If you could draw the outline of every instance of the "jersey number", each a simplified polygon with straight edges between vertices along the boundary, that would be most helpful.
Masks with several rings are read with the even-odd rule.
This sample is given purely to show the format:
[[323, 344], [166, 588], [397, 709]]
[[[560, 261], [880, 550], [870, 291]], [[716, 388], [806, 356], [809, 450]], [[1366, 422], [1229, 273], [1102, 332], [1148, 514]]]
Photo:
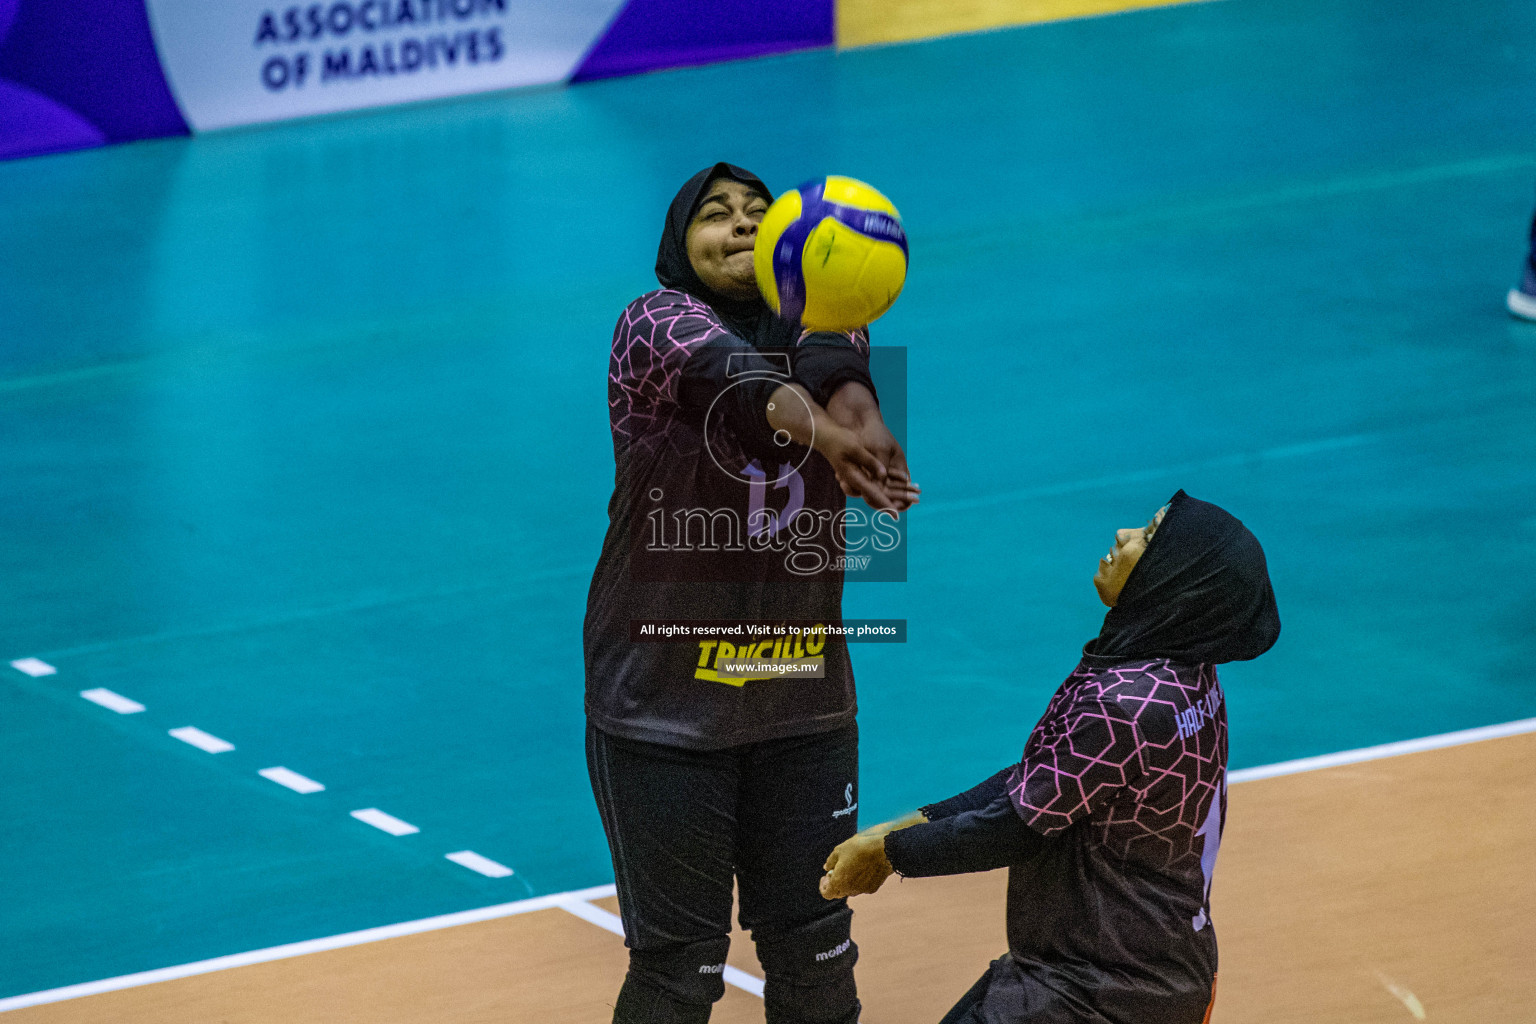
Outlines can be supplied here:
[[769, 509], [766, 500], [768, 485], [766, 474], [757, 461], [753, 460], [744, 467], [743, 472], [749, 479], [749, 506], [747, 520], [747, 531], [749, 535], [762, 535], [771, 538], [787, 525], [804, 506], [804, 482], [794, 465], [780, 464], [779, 475], [773, 483], [773, 489], [788, 488], [789, 496], [785, 509], [781, 512]]
[[1225, 772], [1223, 771], [1212, 800], [1210, 809], [1201, 828], [1196, 833], [1203, 841], [1200, 863], [1204, 880], [1204, 905], [1191, 922], [1195, 931], [1200, 932], [1209, 921], [1207, 912], [1214, 869], [1222, 834], [1221, 807], [1225, 794]]

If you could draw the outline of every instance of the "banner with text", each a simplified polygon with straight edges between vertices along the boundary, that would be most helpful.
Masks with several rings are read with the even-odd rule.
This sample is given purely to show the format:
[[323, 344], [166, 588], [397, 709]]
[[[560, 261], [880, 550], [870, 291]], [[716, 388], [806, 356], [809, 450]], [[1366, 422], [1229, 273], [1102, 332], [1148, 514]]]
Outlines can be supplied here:
[[287, 0], [0, 0], [0, 159], [125, 141], [527, 86], [557, 84], [831, 45], [834, 0]]
[[567, 80], [624, 0], [334, 0], [281, 7], [264, 0], [147, 0], [155, 39], [170, 86], [189, 125], [199, 130]]

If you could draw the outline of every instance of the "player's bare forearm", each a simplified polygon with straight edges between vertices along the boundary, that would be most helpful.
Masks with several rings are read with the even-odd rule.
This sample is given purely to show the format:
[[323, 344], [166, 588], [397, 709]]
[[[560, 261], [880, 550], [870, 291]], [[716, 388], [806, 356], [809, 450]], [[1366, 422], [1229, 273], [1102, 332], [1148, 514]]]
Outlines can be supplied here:
[[879, 405], [873, 394], [862, 384], [852, 380], [839, 386], [829, 399], [827, 405], [827, 412], [835, 420], [848, 428], [858, 430], [869, 417], [880, 417]]
[[793, 442], [810, 447], [817, 447], [818, 434], [831, 434], [829, 428], [838, 426], [803, 387], [797, 384], [787, 384], [779, 387], [771, 394], [766, 411], [766, 417], [769, 424], [775, 431], [783, 431]]
[[885, 464], [865, 446], [856, 432], [838, 423], [816, 403], [800, 384], [780, 385], [771, 395], [765, 412], [769, 425], [792, 441], [813, 448], [823, 456], [832, 467], [845, 494], [861, 497], [873, 508], [896, 510], [884, 487], [887, 470]]

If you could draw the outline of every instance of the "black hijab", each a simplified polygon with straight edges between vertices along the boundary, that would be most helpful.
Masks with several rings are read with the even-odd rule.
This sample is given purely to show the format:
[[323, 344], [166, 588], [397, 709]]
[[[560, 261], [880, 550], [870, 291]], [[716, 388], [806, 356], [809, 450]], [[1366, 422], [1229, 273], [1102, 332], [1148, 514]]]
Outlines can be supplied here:
[[1191, 497], [1181, 490], [1174, 495], [1160, 525], [1127, 580], [1116, 605], [1107, 612], [1100, 634], [1085, 649], [1085, 653], [1119, 659], [1164, 657], [1187, 663], [1216, 663], [1254, 659], [1269, 649], [1280, 635], [1280, 622], [1263, 552], [1258, 541], [1240, 521], [1218, 506]]
[[655, 270], [658, 281], [664, 287], [684, 291], [710, 305], [734, 335], [760, 346], [793, 346], [799, 333], [797, 324], [776, 317], [761, 297], [741, 301], [722, 296], [708, 288], [698, 276], [688, 256], [686, 242], [687, 230], [714, 181], [722, 177], [734, 180], [761, 194], [767, 201], [772, 202], [773, 195], [759, 178], [743, 168], [722, 162], [694, 174], [680, 189], [669, 206], [659, 246]]

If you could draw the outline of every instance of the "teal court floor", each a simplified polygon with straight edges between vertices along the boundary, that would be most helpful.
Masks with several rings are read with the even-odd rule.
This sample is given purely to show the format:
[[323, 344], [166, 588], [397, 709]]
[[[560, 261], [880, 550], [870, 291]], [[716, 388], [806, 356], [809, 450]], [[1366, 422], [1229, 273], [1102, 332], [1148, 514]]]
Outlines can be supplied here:
[[[873, 339], [906, 352], [905, 442], [925, 499], [907, 518], [907, 581], [850, 585], [846, 615], [908, 620], [906, 644], [859, 646], [863, 820], [876, 821], [973, 783], [1012, 758], [1102, 613], [1087, 580], [1116, 527], [1138, 525], [1178, 487], [1236, 512], [1266, 544], [1286, 631], [1270, 655], [1224, 669], [1235, 769], [1536, 716], [1536, 328], [1504, 315], [1536, 192], [1536, 21], [1522, 2], [1224, 0], [914, 44], [787, 57], [0, 163], [0, 817], [0, 998], [608, 882], [612, 875], [584, 767], [580, 623], [613, 476], [604, 397], [608, 339], [623, 304], [654, 285], [650, 272], [664, 207], [684, 177], [721, 158], [752, 168], [778, 190], [827, 172], [875, 182], [900, 207], [912, 239], [910, 284]], [[350, 815], [370, 808], [420, 829], [397, 837]], [[234, 746], [214, 754], [168, 734], [189, 725]], [[302, 794], [257, 773], [277, 766], [325, 786]], [[510, 870], [496, 878], [444, 857], [466, 851]], [[79, 694], [114, 693], [145, 709], [123, 714]]]

